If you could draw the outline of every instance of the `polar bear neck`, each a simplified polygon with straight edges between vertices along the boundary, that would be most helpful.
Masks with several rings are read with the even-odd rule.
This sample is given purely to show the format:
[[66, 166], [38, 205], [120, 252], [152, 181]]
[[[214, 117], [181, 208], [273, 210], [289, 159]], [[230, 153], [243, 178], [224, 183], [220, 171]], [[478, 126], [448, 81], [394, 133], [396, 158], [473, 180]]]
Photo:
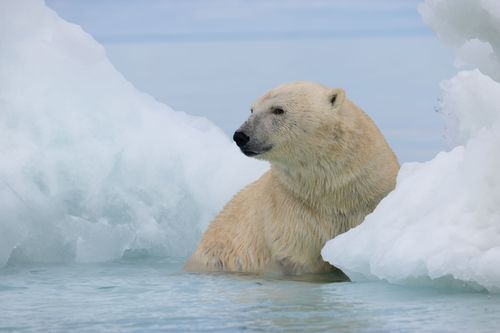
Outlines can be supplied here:
[[325, 158], [315, 163], [296, 165], [271, 163], [271, 172], [276, 185], [287, 191], [301, 203], [307, 207], [320, 213], [329, 215], [336, 214], [347, 215], [362, 212], [366, 214], [372, 211], [383, 196], [387, 191], [372, 175], [370, 168], [378, 167], [370, 163], [362, 163], [345, 160], [336, 160]]

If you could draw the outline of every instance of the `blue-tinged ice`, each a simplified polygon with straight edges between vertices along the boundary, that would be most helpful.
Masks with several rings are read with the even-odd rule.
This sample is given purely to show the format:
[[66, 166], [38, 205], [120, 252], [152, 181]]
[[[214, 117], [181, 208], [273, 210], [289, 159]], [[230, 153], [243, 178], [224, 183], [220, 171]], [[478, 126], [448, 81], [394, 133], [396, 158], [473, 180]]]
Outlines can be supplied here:
[[78, 26], [65, 21], [45, 6], [42, 0], [0, 1], [0, 267], [11, 261], [63, 262], [68, 261], [89, 262], [110, 260], [133, 253], [184, 256], [192, 249], [209, 220], [236, 191], [262, 173], [266, 165], [244, 157], [221, 131], [206, 119], [194, 117], [173, 110], [134, 88], [107, 60], [104, 48]]

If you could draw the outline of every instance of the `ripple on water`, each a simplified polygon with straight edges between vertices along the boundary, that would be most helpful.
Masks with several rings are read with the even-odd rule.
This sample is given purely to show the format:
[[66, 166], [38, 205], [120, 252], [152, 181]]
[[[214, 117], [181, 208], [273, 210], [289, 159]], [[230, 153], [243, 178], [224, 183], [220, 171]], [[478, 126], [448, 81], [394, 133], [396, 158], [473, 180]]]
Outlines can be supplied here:
[[34, 331], [73, 332], [82, 331], [131, 332], [176, 332], [180, 331], [227, 332], [245, 331], [258, 332], [321, 332], [330, 331], [353, 332], [454, 332], [458, 331], [479, 332], [496, 332], [500, 309], [500, 296], [486, 293], [436, 288], [395, 286], [380, 282], [346, 283], [315, 283], [244, 275], [204, 274], [191, 274], [182, 272], [182, 261], [148, 260], [122, 261], [96, 265], [77, 265], [32, 267], [26, 266], [0, 270], [0, 290], [2, 297], [0, 304], [0, 330], [25, 332]]

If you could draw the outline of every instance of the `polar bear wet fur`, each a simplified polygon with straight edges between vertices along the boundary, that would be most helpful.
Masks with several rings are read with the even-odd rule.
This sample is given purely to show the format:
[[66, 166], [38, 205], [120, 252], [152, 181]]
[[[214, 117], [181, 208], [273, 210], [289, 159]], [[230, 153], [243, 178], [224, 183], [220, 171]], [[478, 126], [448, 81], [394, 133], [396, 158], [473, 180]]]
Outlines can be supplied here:
[[261, 178], [247, 186], [232, 198], [209, 226], [197, 248], [186, 264], [185, 269], [194, 272], [229, 272], [274, 273], [293, 275], [330, 272], [336, 269], [322, 260], [320, 252], [325, 242], [359, 224], [395, 186], [396, 177], [399, 167], [398, 161], [379, 130], [369, 116], [348, 99], [343, 89], [333, 89], [311, 82], [295, 82], [276, 87], [255, 102], [248, 120], [235, 132], [234, 139], [244, 154], [271, 162], [271, 168]]

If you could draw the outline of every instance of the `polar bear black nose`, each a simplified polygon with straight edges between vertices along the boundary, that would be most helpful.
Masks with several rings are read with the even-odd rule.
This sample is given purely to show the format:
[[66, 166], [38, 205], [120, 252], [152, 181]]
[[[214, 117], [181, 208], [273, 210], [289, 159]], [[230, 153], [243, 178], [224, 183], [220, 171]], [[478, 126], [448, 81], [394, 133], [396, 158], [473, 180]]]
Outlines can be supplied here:
[[240, 131], [236, 131], [233, 136], [233, 139], [239, 147], [241, 147], [245, 145], [250, 139], [244, 132]]

